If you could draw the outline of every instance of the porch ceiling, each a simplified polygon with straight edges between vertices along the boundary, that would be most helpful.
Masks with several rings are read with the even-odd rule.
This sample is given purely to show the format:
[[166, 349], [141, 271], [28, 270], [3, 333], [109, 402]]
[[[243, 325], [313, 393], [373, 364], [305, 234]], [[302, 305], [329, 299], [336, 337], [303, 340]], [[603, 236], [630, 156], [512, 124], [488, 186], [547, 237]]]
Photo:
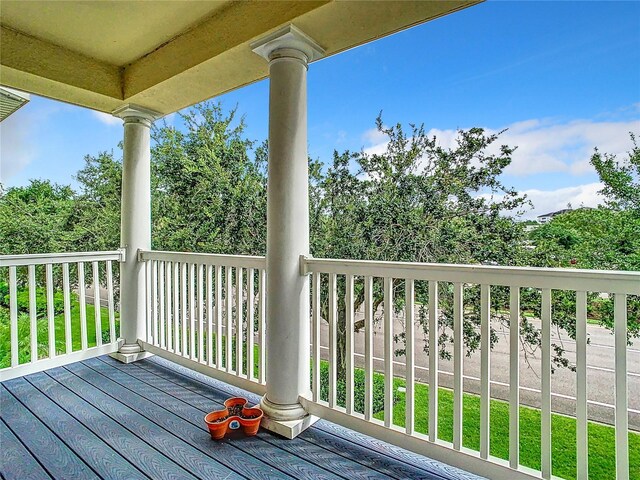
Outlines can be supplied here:
[[317, 41], [330, 55], [475, 4], [482, 0], [420, 1], [332, 1], [326, 0], [249, 2], [224, 0], [206, 1], [40, 1], [3, 0], [0, 15], [0, 84], [109, 113], [124, 103], [134, 103], [166, 114], [267, 77], [267, 63], [251, 51], [249, 44], [254, 40], [288, 23], [293, 23]]

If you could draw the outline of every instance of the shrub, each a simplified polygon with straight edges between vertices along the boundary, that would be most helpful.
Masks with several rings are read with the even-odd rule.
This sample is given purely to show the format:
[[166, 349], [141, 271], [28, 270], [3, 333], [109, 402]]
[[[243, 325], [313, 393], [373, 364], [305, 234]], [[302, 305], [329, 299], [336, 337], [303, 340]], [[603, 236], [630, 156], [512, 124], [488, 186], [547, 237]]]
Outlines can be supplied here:
[[[47, 296], [45, 287], [38, 287], [36, 290], [36, 314], [39, 318], [45, 316], [47, 312]], [[28, 288], [18, 288], [16, 299], [18, 313], [29, 313], [29, 292]], [[54, 315], [58, 315], [64, 312], [64, 297], [62, 292], [54, 292], [53, 298], [54, 310]], [[10, 308], [10, 301], [9, 290], [7, 284], [0, 284], [0, 306]]]
[[[365, 393], [365, 373], [363, 369], [358, 368], [354, 370], [354, 410], [360, 413], [364, 413]], [[384, 410], [384, 376], [378, 373], [374, 373], [373, 378], [373, 414]], [[329, 395], [329, 364], [325, 361], [321, 361], [320, 368], [320, 383], [321, 387], [320, 396], [321, 400], [328, 401]], [[346, 404], [346, 382], [345, 378], [338, 378], [337, 383], [337, 404], [344, 408]], [[394, 405], [398, 400], [397, 392], [394, 391], [394, 397], [393, 399]]]

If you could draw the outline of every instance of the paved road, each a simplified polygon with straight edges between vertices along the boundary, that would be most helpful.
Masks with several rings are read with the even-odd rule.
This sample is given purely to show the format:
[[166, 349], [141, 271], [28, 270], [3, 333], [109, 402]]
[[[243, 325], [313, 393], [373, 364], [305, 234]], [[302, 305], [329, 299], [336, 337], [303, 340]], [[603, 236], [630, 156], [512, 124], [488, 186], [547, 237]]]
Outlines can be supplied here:
[[[614, 409], [600, 404], [614, 404], [614, 372], [614, 364], [613, 335], [603, 327], [588, 325], [587, 329], [591, 344], [587, 348], [587, 364], [588, 400], [599, 404], [590, 403], [588, 409], [589, 419], [613, 425]], [[640, 411], [640, 394], [640, 340], [628, 348], [628, 372], [629, 418], [630, 428], [640, 431]], [[521, 403], [540, 408], [540, 394], [526, 389], [541, 389], [540, 368], [540, 351], [526, 357], [521, 350], [520, 367]], [[494, 327], [498, 332], [499, 340], [492, 351], [490, 360], [491, 382], [509, 383], [509, 348], [508, 329], [504, 331], [496, 323]], [[576, 395], [576, 374], [568, 369], [556, 369], [551, 380], [552, 393], [572, 397]], [[428, 356], [423, 350], [422, 332], [420, 327], [415, 329], [416, 347], [416, 381], [428, 383]], [[384, 371], [382, 322], [374, 329], [374, 369]], [[463, 359], [464, 376], [480, 378], [480, 354], [479, 350], [471, 356]], [[575, 416], [575, 401], [555, 395], [552, 398], [552, 410], [561, 413]], [[453, 361], [440, 360], [439, 381], [443, 387], [453, 387]], [[570, 361], [575, 361], [575, 342], [566, 335], [559, 335], [557, 331], [552, 331], [553, 342], [562, 344]], [[362, 331], [355, 336], [356, 364], [363, 366], [364, 336]], [[492, 384], [491, 395], [495, 398], [508, 400], [508, 387]], [[479, 393], [480, 381], [465, 377], [464, 384], [465, 391]], [[405, 357], [396, 357], [394, 367], [395, 376], [405, 376]], [[322, 323], [322, 346], [328, 346], [328, 324]], [[393, 333], [398, 334], [404, 331], [403, 319], [396, 319]], [[327, 349], [323, 349], [323, 357], [327, 355]], [[396, 349], [404, 346], [397, 344]]]

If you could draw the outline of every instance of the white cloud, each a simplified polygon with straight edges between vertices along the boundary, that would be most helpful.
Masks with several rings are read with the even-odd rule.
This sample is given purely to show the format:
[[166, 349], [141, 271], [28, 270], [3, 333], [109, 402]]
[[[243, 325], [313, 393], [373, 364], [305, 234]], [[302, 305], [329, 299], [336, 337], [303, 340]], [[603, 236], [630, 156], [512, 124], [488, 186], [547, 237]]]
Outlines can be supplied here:
[[535, 122], [525, 126], [518, 124], [500, 136], [499, 143], [519, 147], [513, 155], [513, 163], [506, 168], [506, 173], [524, 176], [537, 173], [554, 172], [565, 172], [571, 175], [577, 176], [595, 172], [588, 162], [596, 146], [600, 151], [622, 156], [630, 147], [629, 131], [640, 131], [640, 121], [600, 122], [578, 120], [562, 124], [546, 122]]
[[94, 117], [104, 124], [111, 126], [122, 125], [123, 121], [119, 118], [107, 113], [92, 110], [91, 112]]
[[386, 152], [386, 147], [388, 143], [388, 139], [387, 135], [380, 131], [376, 128], [373, 128], [366, 131], [362, 134], [362, 139], [370, 145], [370, 147], [364, 149], [365, 152], [371, 154], [380, 154]]
[[[505, 173], [518, 176], [525, 176], [535, 174], [560, 172], [575, 176], [581, 176], [595, 172], [589, 161], [595, 147], [604, 152], [623, 156], [630, 148], [629, 132], [640, 132], [640, 120], [624, 121], [600, 121], [580, 120], [564, 123], [559, 123], [546, 120], [531, 119], [514, 123], [498, 129], [485, 128], [487, 134], [492, 134], [507, 129], [489, 149], [489, 153], [497, 153], [501, 145], [518, 146], [512, 157], [512, 163], [505, 169]], [[370, 144], [363, 149], [367, 153], [384, 153], [388, 144], [386, 136], [374, 129], [365, 132], [362, 138]], [[446, 149], [456, 145], [457, 131], [452, 129], [432, 129], [427, 132], [427, 136], [436, 136], [439, 145]]]
[[575, 208], [582, 206], [589, 207], [596, 207], [604, 202], [603, 197], [597, 192], [603, 188], [603, 184], [598, 182], [562, 188], [555, 190], [547, 191], [535, 189], [523, 191], [532, 202], [534, 206], [533, 210], [526, 213], [525, 218], [534, 218], [540, 215], [566, 208], [569, 203]]
[[[554, 190], [529, 189], [519, 192], [525, 194], [532, 203], [534, 208], [525, 212], [523, 219], [534, 219], [538, 216], [547, 213], [563, 209], [570, 203], [573, 208], [586, 207], [596, 207], [604, 202], [604, 198], [598, 193], [603, 187], [602, 183], [597, 182], [586, 184], [561, 188]], [[502, 196], [494, 196], [494, 200], [498, 201]], [[490, 197], [485, 194], [484, 198]]]
[[37, 152], [35, 139], [36, 139], [37, 122], [32, 115], [29, 115], [26, 110], [15, 112], [0, 124], [0, 183], [6, 184], [9, 179], [17, 174], [29, 165], [36, 156]]

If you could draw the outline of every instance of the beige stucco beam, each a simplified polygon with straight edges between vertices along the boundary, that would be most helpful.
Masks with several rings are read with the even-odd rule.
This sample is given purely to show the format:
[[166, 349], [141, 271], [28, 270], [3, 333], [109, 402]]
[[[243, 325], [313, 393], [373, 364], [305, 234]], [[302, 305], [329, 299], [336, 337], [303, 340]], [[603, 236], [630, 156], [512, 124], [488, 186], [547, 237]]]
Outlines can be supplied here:
[[2, 84], [45, 96], [62, 99], [70, 102], [95, 108], [99, 105], [104, 105], [106, 109], [111, 104], [117, 104], [123, 97], [120, 68], [96, 60], [0, 25], [0, 40], [1, 48], [0, 59], [1, 65], [0, 80]]
[[328, 2], [330, 0], [316, 0], [303, 2], [295, 1], [263, 2], [233, 2], [202, 23], [173, 39], [125, 68], [124, 75], [124, 98], [129, 98], [213, 59], [240, 45], [248, 43], [251, 39], [290, 21]]

